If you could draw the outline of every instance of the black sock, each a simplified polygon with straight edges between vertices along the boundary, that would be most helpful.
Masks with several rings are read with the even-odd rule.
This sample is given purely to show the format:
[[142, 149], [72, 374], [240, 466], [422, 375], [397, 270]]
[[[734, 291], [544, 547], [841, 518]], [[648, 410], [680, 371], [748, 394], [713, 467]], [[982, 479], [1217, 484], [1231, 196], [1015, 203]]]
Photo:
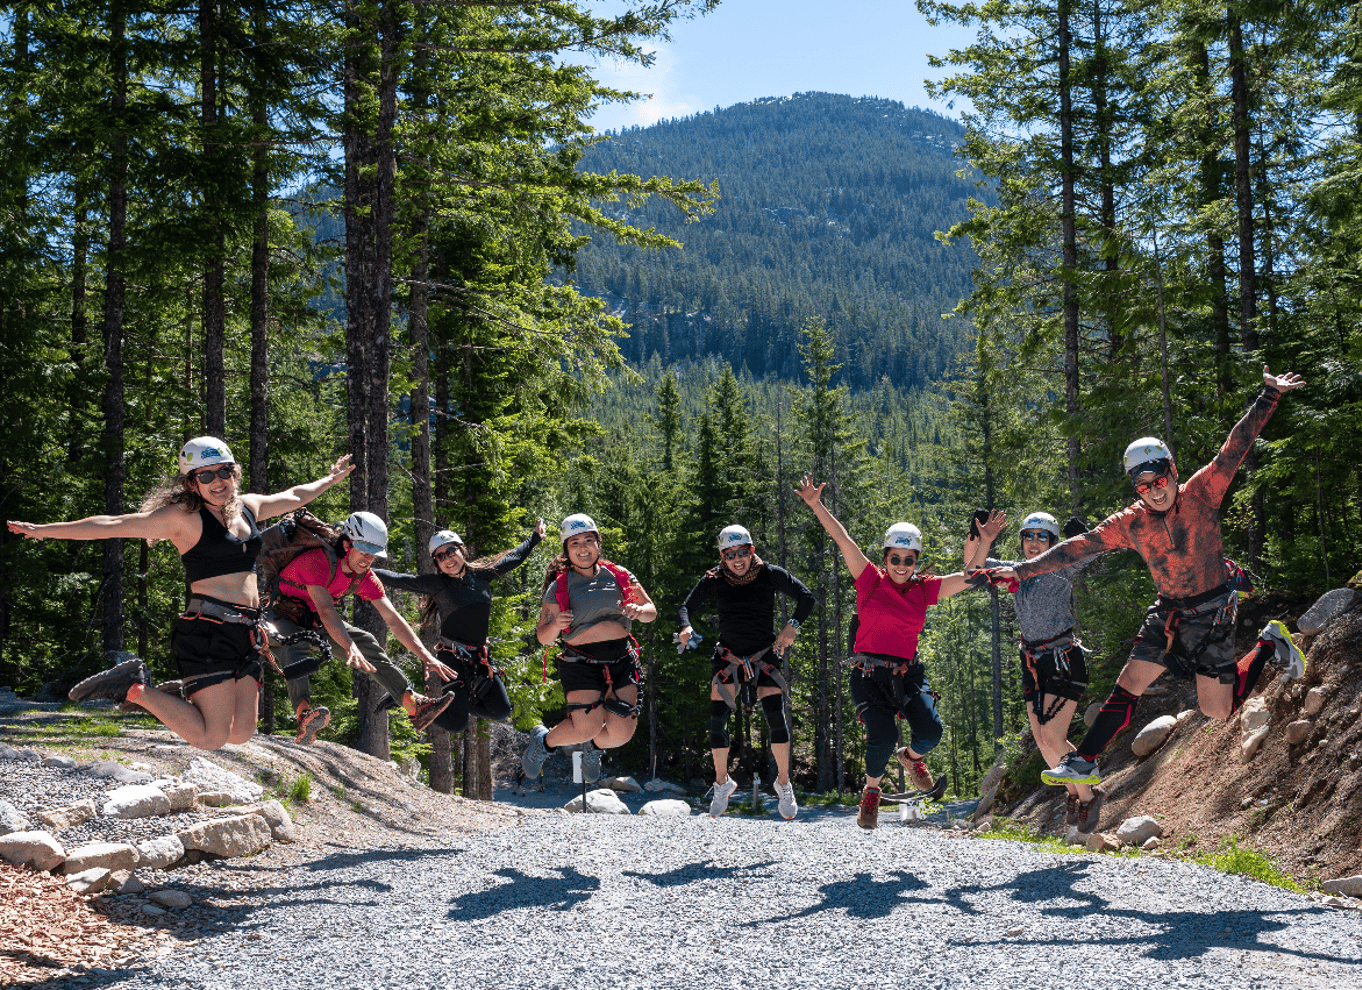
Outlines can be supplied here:
[[1107, 747], [1114, 737], [1130, 723], [1139, 698], [1117, 684], [1108, 698], [1104, 703], [1091, 728], [1077, 747], [1078, 754], [1086, 760], [1095, 761], [1099, 753]]

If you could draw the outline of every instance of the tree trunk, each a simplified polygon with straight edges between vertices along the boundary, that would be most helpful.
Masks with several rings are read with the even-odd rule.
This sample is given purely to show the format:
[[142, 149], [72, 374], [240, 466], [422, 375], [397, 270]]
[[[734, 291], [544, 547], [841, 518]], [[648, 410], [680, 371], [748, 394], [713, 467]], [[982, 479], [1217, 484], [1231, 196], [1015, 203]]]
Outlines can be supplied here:
[[[1218, 231], [1211, 229], [1207, 233], [1208, 276], [1215, 352], [1218, 417], [1225, 430], [1232, 424], [1229, 398], [1234, 388], [1233, 361], [1231, 357], [1231, 341], [1224, 239]], [[1208, 104], [1200, 139], [1203, 147], [1201, 162], [1202, 204], [1208, 206], [1219, 201], [1223, 195], [1220, 153], [1220, 144], [1216, 137], [1216, 122], [1212, 102], [1214, 96], [1211, 85], [1209, 52], [1203, 43], [1195, 43], [1192, 52], [1193, 67], [1200, 96]]]
[[1079, 347], [1079, 302], [1075, 284], [1077, 260], [1074, 178], [1074, 129], [1070, 59], [1070, 0], [1061, 0], [1058, 9], [1059, 81], [1061, 145], [1062, 282], [1065, 365], [1065, 405], [1069, 420], [1066, 450], [1072, 512], [1077, 512], [1080, 498], [1079, 473], [1081, 447], [1076, 430], [1076, 420], [1080, 410]]
[[225, 274], [225, 251], [222, 218], [223, 203], [218, 184], [221, 179], [219, 162], [216, 51], [217, 17], [216, 0], [199, 0], [201, 114], [203, 171], [207, 185], [204, 192], [207, 256], [205, 260], [202, 306], [205, 359], [204, 369], [205, 403], [204, 429], [207, 434], [225, 439], [226, 427], [225, 365], [225, 309], [224, 296]]

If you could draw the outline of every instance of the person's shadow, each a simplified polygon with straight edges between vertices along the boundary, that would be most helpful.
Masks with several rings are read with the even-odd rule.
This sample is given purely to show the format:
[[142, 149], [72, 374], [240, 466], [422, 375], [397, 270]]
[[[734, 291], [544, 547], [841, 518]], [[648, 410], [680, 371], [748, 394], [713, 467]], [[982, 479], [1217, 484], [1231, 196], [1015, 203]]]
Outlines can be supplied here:
[[453, 899], [448, 916], [451, 920], [462, 921], [483, 920], [515, 908], [535, 908], [559, 911], [566, 911], [590, 899], [602, 887], [599, 878], [584, 875], [572, 867], [560, 867], [558, 877], [542, 877], [530, 875], [509, 867], [495, 871], [493, 875], [504, 878], [506, 882], [479, 892], [462, 895]]

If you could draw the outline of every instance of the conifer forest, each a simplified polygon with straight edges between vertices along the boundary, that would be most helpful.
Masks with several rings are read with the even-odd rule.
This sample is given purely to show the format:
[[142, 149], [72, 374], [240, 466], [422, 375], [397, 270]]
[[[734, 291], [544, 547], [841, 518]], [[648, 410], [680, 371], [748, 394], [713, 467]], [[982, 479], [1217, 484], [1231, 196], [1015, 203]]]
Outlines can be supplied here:
[[[1163, 436], [1186, 476], [1209, 460], [1261, 387], [1263, 365], [1307, 380], [1282, 402], [1236, 478], [1223, 512], [1226, 552], [1256, 576], [1260, 594], [1320, 592], [1344, 583], [1362, 567], [1362, 8], [1355, 4], [1169, 0], [917, 3], [930, 20], [973, 26], [973, 43], [903, 72], [926, 76], [949, 116], [871, 97], [792, 93], [603, 135], [592, 128], [592, 109], [633, 98], [592, 75], [597, 57], [641, 62], [679, 19], [718, 14], [718, 0], [630, 0], [608, 15], [593, 3], [253, 0], [249, 3], [5, 2], [0, 12], [0, 498], [5, 519], [40, 523], [135, 511], [190, 436], [222, 436], [236, 453], [247, 492], [273, 492], [320, 477], [347, 451], [359, 468], [310, 507], [329, 522], [368, 509], [390, 523], [389, 568], [430, 573], [429, 537], [453, 528], [479, 556], [516, 546], [542, 516], [550, 534], [528, 563], [495, 585], [493, 652], [507, 675], [518, 729], [560, 717], [565, 699], [534, 633], [544, 576], [564, 516], [585, 511], [600, 524], [605, 556], [631, 569], [659, 607], [658, 621], [635, 627], [646, 671], [638, 733], [609, 759], [621, 773], [708, 776], [709, 651], [675, 652], [676, 608], [708, 567], [722, 526], [746, 525], [761, 557], [796, 574], [819, 599], [787, 660], [796, 780], [807, 791], [858, 791], [864, 736], [845, 685], [854, 588], [835, 546], [792, 489], [805, 472], [829, 484], [824, 500], [873, 560], [889, 523], [915, 522], [935, 573], [958, 571], [971, 512], [997, 507], [1013, 519], [995, 555], [1019, 560], [1015, 522], [1034, 509], [1096, 522], [1135, 499], [1119, 459], [1132, 438]], [[0, 684], [57, 698], [117, 649], [141, 655], [162, 680], [174, 677], [166, 636], [185, 599], [184, 568], [169, 542], [24, 540], [0, 529]], [[947, 732], [928, 764], [965, 794], [1026, 728], [1010, 596], [976, 589], [932, 607], [920, 645]], [[333, 661], [313, 681], [335, 718], [323, 736], [382, 756], [419, 756], [439, 788], [490, 799], [489, 725], [424, 737], [377, 707], [382, 692]], [[1122, 551], [1086, 573], [1079, 592], [1080, 635], [1094, 652], [1089, 702], [1109, 690], [1154, 590], [1142, 560]], [[764, 720], [740, 707], [732, 729], [736, 773], [772, 780]], [[281, 679], [267, 673], [260, 731], [294, 732]], [[388, 635], [371, 605], [348, 618]], [[391, 595], [415, 625], [420, 602]]]

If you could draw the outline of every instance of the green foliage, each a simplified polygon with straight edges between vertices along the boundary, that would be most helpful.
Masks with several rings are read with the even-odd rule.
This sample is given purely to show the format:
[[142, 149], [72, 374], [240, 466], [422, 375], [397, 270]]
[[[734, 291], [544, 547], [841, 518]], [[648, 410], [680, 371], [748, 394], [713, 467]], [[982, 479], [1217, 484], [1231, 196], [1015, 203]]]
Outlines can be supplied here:
[[1216, 851], [1196, 857], [1193, 861], [1224, 873], [1241, 875], [1297, 893], [1305, 893], [1304, 889], [1294, 880], [1280, 871], [1266, 855], [1241, 847], [1235, 837], [1226, 837]]

